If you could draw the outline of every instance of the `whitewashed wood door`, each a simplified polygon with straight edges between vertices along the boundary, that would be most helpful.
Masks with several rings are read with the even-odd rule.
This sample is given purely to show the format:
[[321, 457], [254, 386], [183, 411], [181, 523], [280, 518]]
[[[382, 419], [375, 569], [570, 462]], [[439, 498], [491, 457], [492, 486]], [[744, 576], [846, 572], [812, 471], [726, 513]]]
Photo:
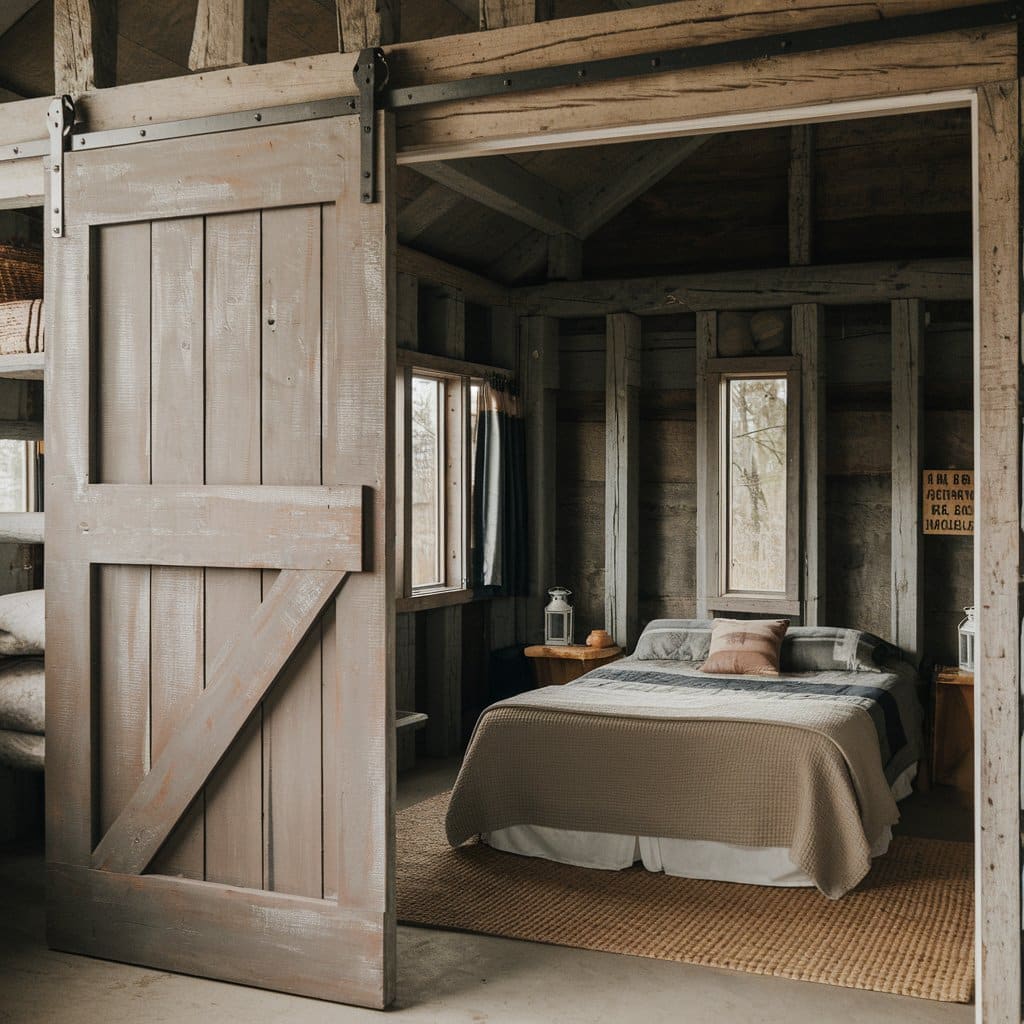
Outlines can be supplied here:
[[50, 242], [47, 255], [47, 806], [48, 936], [54, 948], [375, 1007], [393, 999], [395, 944], [393, 893], [393, 525], [392, 131], [382, 116], [378, 204], [360, 204], [359, 122], [350, 116], [67, 155], [65, 170], [65, 236]]

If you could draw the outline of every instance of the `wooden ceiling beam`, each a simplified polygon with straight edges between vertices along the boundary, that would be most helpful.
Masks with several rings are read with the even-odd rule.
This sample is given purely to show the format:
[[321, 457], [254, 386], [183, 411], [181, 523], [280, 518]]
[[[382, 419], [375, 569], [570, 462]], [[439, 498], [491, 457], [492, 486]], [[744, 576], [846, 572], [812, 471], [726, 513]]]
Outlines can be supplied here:
[[486, 29], [506, 28], [548, 20], [553, 17], [553, 0], [479, 0], [479, 20], [481, 28]]
[[623, 146], [620, 158], [601, 182], [587, 189], [573, 200], [573, 217], [579, 237], [587, 239], [696, 152], [708, 141], [709, 136], [692, 136], [684, 138], [664, 140], [635, 147]]
[[400, 0], [337, 0], [337, 12], [340, 49], [344, 52], [358, 51], [364, 48], [394, 44], [400, 40]]
[[574, 233], [570, 199], [556, 187], [533, 174], [511, 159], [503, 156], [417, 164], [415, 169], [429, 178], [480, 203], [547, 234]]
[[199, 0], [188, 64], [190, 70], [199, 71], [222, 67], [230, 67], [265, 63], [267, 54], [268, 0]]
[[788, 176], [788, 236], [789, 260], [792, 265], [809, 265], [813, 258], [814, 198], [814, 125], [794, 125], [791, 130], [790, 160]]
[[75, 98], [88, 91], [114, 86], [116, 82], [117, 54], [117, 0], [54, 0], [54, 52], [55, 90], [58, 95], [68, 94]]
[[447, 216], [462, 202], [464, 197], [441, 184], [433, 183], [399, 212], [397, 222], [399, 240], [410, 244]]

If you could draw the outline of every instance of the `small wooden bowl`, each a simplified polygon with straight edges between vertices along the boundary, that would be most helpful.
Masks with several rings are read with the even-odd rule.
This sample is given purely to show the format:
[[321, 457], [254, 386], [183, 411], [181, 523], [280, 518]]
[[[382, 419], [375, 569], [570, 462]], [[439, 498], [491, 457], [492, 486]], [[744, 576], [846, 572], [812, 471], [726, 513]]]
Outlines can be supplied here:
[[614, 646], [614, 641], [610, 634], [604, 629], [597, 629], [590, 632], [586, 639], [586, 646], [599, 649]]

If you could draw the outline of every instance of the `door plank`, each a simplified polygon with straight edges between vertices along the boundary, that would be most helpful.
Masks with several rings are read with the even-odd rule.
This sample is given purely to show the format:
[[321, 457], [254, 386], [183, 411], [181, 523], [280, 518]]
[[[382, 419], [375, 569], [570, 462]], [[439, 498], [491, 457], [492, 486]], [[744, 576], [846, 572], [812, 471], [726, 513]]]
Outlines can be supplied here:
[[382, 924], [380, 914], [344, 910], [321, 901], [185, 879], [108, 873], [53, 863], [48, 868], [48, 889], [52, 897], [48, 939], [53, 948], [203, 976], [213, 971], [227, 981], [339, 1001], [381, 1007], [380, 947]]
[[[206, 220], [206, 481], [211, 484], [260, 484], [260, 281], [260, 213], [247, 212], [210, 217]], [[255, 888], [263, 884], [262, 829], [262, 711], [257, 708], [206, 785], [206, 876], [208, 880]], [[260, 570], [206, 568], [206, 660], [207, 676], [224, 647], [259, 607], [262, 597]]]
[[[264, 485], [311, 486], [320, 491], [321, 363], [321, 216], [319, 206], [264, 211], [262, 245], [263, 300], [262, 459]], [[317, 898], [323, 894], [322, 870], [321, 713], [321, 627], [317, 624], [299, 649], [273, 692], [264, 703], [264, 888]], [[264, 573], [264, 587], [271, 585], [277, 573]]]
[[361, 571], [364, 560], [362, 538], [363, 487], [329, 487], [208, 485], [204, 486], [155, 484], [146, 486], [104, 485], [87, 487], [75, 502], [74, 535], [80, 550], [96, 563], [258, 568], [264, 566], [312, 570], [329, 568]]
[[283, 571], [247, 627], [239, 633], [214, 666], [206, 688], [97, 847], [92, 858], [93, 867], [108, 871], [138, 874], [144, 870], [278, 676], [346, 576], [344, 572], [302, 572], [287, 570]]
[[[94, 266], [98, 275], [96, 366], [96, 415], [94, 453], [96, 478], [109, 483], [144, 485], [150, 480], [150, 228], [148, 224], [111, 226], [97, 232]], [[99, 751], [99, 826], [104, 830], [117, 818], [150, 764], [149, 697], [150, 569], [143, 566], [99, 565], [96, 570], [96, 633], [98, 680], [98, 724], [102, 741]]]
[[[202, 217], [155, 222], [152, 227], [152, 480], [159, 484], [202, 483], [204, 474], [204, 225]], [[151, 617], [150, 687], [151, 697], [151, 758], [157, 760], [204, 686], [204, 643], [203, 572], [202, 568], [162, 567], [151, 569], [150, 597]], [[152, 865], [154, 872], [202, 879], [204, 874], [203, 794], [174, 831]]]

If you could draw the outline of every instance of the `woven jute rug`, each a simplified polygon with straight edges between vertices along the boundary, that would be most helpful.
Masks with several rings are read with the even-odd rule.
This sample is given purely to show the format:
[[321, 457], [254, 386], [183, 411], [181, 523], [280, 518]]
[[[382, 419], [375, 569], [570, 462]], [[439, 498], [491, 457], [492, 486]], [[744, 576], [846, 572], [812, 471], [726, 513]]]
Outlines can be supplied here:
[[834, 902], [812, 889], [786, 889], [676, 878], [634, 867], [623, 871], [592, 870], [498, 852], [477, 842], [453, 851], [445, 839], [443, 821], [448, 799], [447, 792], [399, 813], [397, 821], [397, 909], [402, 922], [728, 969], [950, 1002], [971, 1002], [974, 969], [973, 850], [970, 844], [898, 836], [856, 891]]

